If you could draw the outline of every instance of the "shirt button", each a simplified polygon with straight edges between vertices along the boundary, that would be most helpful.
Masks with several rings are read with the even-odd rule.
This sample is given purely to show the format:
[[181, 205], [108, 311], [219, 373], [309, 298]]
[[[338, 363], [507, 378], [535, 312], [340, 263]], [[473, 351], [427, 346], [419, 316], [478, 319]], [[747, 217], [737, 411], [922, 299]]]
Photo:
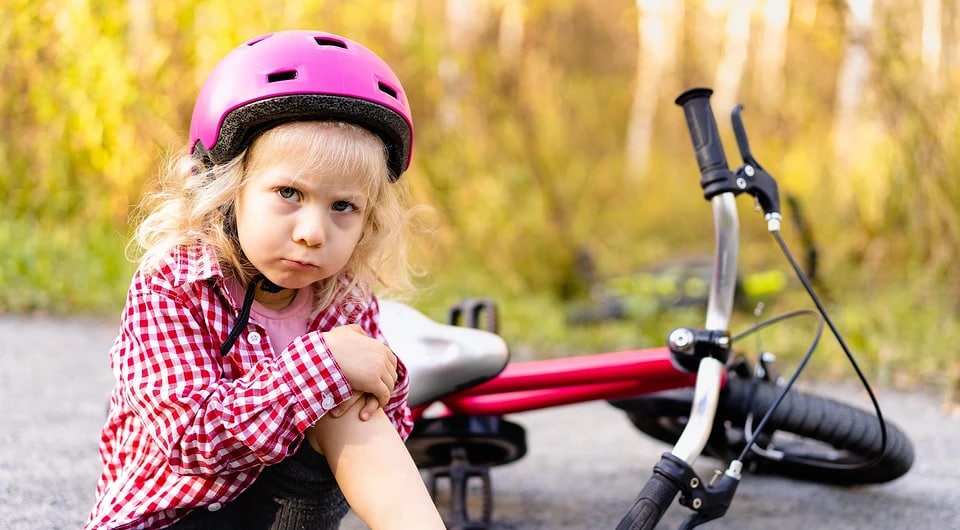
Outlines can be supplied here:
[[322, 399], [321, 404], [322, 408], [326, 409], [327, 410], [332, 409], [334, 405], [334, 398], [330, 396], [326, 396]]
[[253, 344], [255, 345], [260, 343], [262, 339], [262, 338], [259, 332], [253, 331], [248, 334], [247, 338], [249, 343]]
[[210, 512], [215, 512], [221, 509], [222, 505], [217, 502], [215, 502], [210, 504], [207, 508]]

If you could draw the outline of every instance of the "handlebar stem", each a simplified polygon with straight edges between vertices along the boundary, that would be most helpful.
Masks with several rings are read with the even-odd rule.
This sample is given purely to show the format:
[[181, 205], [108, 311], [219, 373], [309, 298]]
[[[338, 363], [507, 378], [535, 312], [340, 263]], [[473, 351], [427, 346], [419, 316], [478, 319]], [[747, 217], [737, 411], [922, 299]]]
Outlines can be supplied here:
[[731, 345], [730, 333], [723, 331], [684, 328], [677, 328], [668, 335], [667, 345], [671, 353], [671, 361], [679, 369], [689, 372], [696, 372], [702, 359], [706, 357], [712, 357], [725, 364], [729, 360]]

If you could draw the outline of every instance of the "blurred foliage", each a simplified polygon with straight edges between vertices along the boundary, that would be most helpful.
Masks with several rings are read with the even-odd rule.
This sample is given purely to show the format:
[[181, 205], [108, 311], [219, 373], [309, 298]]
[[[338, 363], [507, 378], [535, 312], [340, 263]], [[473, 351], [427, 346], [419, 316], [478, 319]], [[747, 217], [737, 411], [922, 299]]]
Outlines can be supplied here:
[[[230, 48], [255, 35], [282, 28], [307, 27], [340, 33], [371, 46], [396, 69], [409, 94], [418, 128], [414, 164], [408, 175], [418, 198], [436, 208], [438, 232], [418, 247], [417, 259], [430, 272], [417, 306], [440, 320], [446, 306], [468, 296], [488, 296], [500, 301], [504, 333], [518, 350], [541, 356], [659, 344], [670, 327], [698, 318], [698, 311], [665, 312], [637, 299], [643, 319], [602, 323], [586, 329], [572, 328], [565, 318], [568, 304], [585, 303], [597, 278], [622, 277], [676, 257], [710, 255], [710, 209], [700, 198], [695, 165], [681, 114], [671, 101], [685, 87], [711, 84], [724, 37], [707, 1], [686, 1], [680, 55], [658, 97], [651, 158], [641, 175], [624, 170], [624, 144], [637, 68], [637, 1], [523, 0], [522, 43], [514, 49], [503, 43], [510, 0], [306, 0], [278, 2], [176, 1], [140, 0], [7, 0], [0, 9], [0, 127], [0, 190], [7, 202], [0, 214], [0, 312], [116, 313], [133, 266], [124, 254], [138, 197], [164, 155], [185, 140], [193, 100], [207, 72]], [[957, 67], [958, 2], [943, 2], [945, 35], [953, 42], [936, 83], [916, 82], [924, 75], [918, 52], [915, 1], [878, 1], [874, 32], [866, 44], [874, 65], [863, 99], [863, 133], [849, 139], [843, 165], [829, 147], [838, 71], [847, 41], [843, 3], [793, 0], [784, 71], [769, 73], [751, 52], [736, 99], [745, 103], [754, 154], [807, 209], [820, 253], [819, 276], [869, 367], [897, 383], [896, 372], [931, 379], [958, 357], [948, 346], [959, 338], [960, 278], [956, 265], [960, 243], [960, 74]], [[744, 198], [742, 266], [768, 272], [787, 270]], [[473, 8], [465, 27], [450, 28], [452, 6]], [[773, 99], [761, 82], [769, 75], [783, 76], [783, 95]], [[792, 282], [768, 302], [768, 310], [797, 298]], [[723, 109], [716, 109], [725, 143], [733, 146]]]

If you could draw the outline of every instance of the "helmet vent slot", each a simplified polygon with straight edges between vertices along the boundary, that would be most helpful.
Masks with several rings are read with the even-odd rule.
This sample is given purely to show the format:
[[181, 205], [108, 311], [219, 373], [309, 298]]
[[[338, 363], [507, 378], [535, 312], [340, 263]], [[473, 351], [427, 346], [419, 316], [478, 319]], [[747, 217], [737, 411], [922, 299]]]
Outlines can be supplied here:
[[396, 90], [388, 85], [382, 82], [378, 82], [378, 86], [381, 91], [396, 99], [399, 97]]
[[347, 50], [347, 46], [345, 42], [335, 39], [327, 37], [313, 37], [318, 46], [330, 46], [342, 48]]
[[288, 71], [284, 71], [272, 73], [267, 75], [267, 79], [268, 83], [271, 83], [284, 81], [293, 80], [297, 78], [297, 70], [290, 70]]

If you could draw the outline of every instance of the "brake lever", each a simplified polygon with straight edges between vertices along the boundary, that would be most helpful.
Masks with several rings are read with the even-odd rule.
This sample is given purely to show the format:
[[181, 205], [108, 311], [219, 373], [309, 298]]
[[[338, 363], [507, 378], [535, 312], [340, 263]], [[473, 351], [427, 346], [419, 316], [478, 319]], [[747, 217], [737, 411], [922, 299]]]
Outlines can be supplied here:
[[725, 515], [731, 504], [741, 479], [742, 464], [738, 461], [733, 461], [726, 471], [716, 470], [714, 477], [708, 483], [704, 483], [692, 468], [685, 464], [672, 469], [672, 476], [680, 486], [680, 496], [679, 503], [694, 511], [688, 517], [683, 520], [677, 530], [691, 530], [705, 523], [719, 518]]
[[745, 164], [751, 165], [758, 169], [763, 169], [753, 156], [749, 146], [749, 142], [742, 117], [742, 112], [745, 107], [741, 104], [737, 104], [731, 112], [731, 118], [732, 126], [741, 157]]
[[731, 112], [731, 120], [736, 140], [744, 165], [734, 172], [735, 185], [739, 191], [748, 193], [756, 199], [765, 215], [768, 225], [768, 230], [772, 232], [779, 231], [781, 217], [779, 192], [777, 182], [759, 163], [752, 155], [745, 127], [742, 118], [743, 105], [737, 104]]

